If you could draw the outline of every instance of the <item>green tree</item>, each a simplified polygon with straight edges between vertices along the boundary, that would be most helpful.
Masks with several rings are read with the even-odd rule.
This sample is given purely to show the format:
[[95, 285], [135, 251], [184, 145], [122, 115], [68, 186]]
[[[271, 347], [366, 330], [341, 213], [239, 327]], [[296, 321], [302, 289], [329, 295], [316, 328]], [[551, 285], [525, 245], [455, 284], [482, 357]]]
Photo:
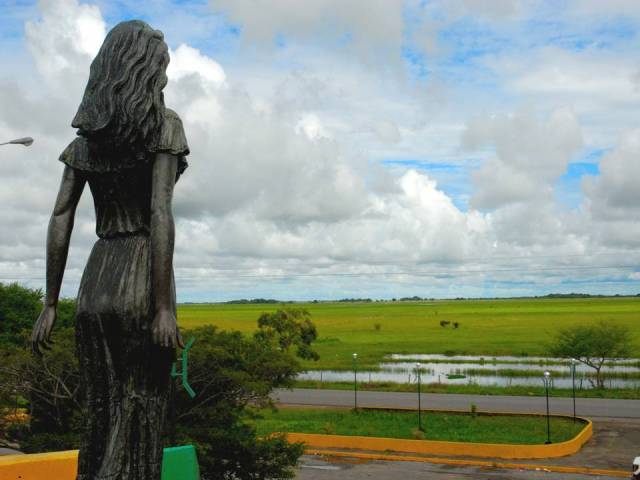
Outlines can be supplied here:
[[[293, 467], [304, 450], [302, 444], [290, 444], [282, 437], [258, 438], [253, 423], [259, 408], [272, 406], [269, 394], [276, 388], [290, 387], [302, 369], [299, 358], [318, 358], [310, 345], [316, 337], [316, 330], [307, 313], [279, 311], [271, 317], [263, 315], [261, 325], [252, 336], [247, 337], [238, 332], [227, 332], [208, 325], [182, 334], [186, 337], [195, 336], [197, 341], [189, 356], [189, 381], [198, 395], [193, 399], [189, 398], [176, 381], [167, 430], [167, 445], [194, 443], [198, 448], [203, 480], [212, 479], [256, 480], [294, 477]], [[82, 419], [78, 365], [74, 353], [74, 331], [68, 328], [55, 328], [53, 348], [40, 359], [22, 346], [10, 345], [0, 349], [0, 390], [4, 392], [18, 391], [19, 395], [30, 400], [31, 425], [14, 432], [13, 440], [18, 440], [25, 451], [32, 452], [77, 448]], [[72, 316], [74, 306], [69, 302], [67, 314]], [[60, 319], [63, 324], [68, 320]]]
[[[58, 303], [58, 313], [57, 320], [55, 328], [66, 328], [75, 326], [75, 318], [76, 304], [75, 299], [61, 298]], [[29, 333], [31, 333], [31, 325], [29, 328]]]
[[[31, 289], [15, 283], [5, 284], [0, 283], [0, 348], [9, 345], [24, 345], [31, 333], [32, 327], [42, 308], [42, 291], [38, 289]], [[75, 306], [75, 299], [59, 299], [56, 329], [74, 326]]]
[[23, 287], [16, 283], [9, 284], [7, 285], [0, 283], [0, 347], [9, 344], [13, 345], [24, 344], [30, 330], [42, 307], [42, 291], [37, 289], [31, 289]]
[[259, 330], [255, 333], [255, 338], [261, 341], [271, 342], [277, 344], [280, 349], [287, 352], [295, 347], [297, 356], [306, 360], [318, 360], [319, 356], [316, 351], [312, 349], [312, 344], [317, 338], [317, 331], [315, 326], [312, 322], [308, 311], [303, 309], [285, 309], [270, 313], [263, 313], [258, 320], [258, 324]]
[[9, 392], [15, 392], [21, 397], [29, 400], [30, 425], [26, 428], [14, 431], [14, 440], [20, 441], [22, 449], [27, 452], [35, 452], [57, 450], [66, 450], [78, 447], [78, 438], [81, 419], [78, 363], [74, 354], [75, 336], [73, 328], [61, 328], [54, 331], [54, 343], [49, 351], [42, 357], [35, 356], [25, 347], [10, 346], [2, 348], [2, 362], [0, 362], [0, 389]]
[[174, 398], [174, 422], [170, 422], [169, 433], [170, 443], [193, 443], [197, 445], [203, 478], [216, 479], [237, 479], [246, 480], [293, 477], [292, 468], [303, 451], [302, 445], [288, 443], [281, 437], [259, 438], [252, 424], [256, 408], [272, 405], [269, 395], [275, 388], [290, 387], [300, 370], [299, 362], [289, 352], [276, 347], [258, 336], [246, 337], [238, 332], [225, 332], [208, 325], [185, 333], [185, 337], [195, 336], [197, 341], [189, 358], [189, 382], [198, 395], [192, 400], [179, 388]]
[[320, 358], [311, 345], [317, 337], [317, 331], [307, 310], [285, 309], [263, 314], [258, 318], [258, 328], [251, 338], [236, 332], [221, 331], [212, 326], [204, 327], [185, 333], [185, 337], [196, 336], [197, 342], [189, 361], [189, 381], [198, 395], [192, 400], [178, 389], [175, 398], [174, 422], [170, 422], [169, 437], [175, 437], [179, 443], [194, 442], [198, 447], [203, 477], [213, 479], [260, 480], [274, 478], [293, 478], [293, 468], [304, 451], [302, 444], [290, 444], [281, 436], [258, 438], [253, 424], [257, 409], [273, 406], [269, 394], [275, 389], [291, 387], [302, 369], [299, 359], [314, 360]]
[[579, 325], [559, 330], [549, 347], [549, 353], [554, 356], [565, 358], [573, 358], [595, 370], [596, 386], [601, 389], [605, 387], [602, 368], [607, 360], [627, 357], [631, 351], [632, 337], [629, 328], [623, 325], [611, 322], [602, 321], [594, 324]]

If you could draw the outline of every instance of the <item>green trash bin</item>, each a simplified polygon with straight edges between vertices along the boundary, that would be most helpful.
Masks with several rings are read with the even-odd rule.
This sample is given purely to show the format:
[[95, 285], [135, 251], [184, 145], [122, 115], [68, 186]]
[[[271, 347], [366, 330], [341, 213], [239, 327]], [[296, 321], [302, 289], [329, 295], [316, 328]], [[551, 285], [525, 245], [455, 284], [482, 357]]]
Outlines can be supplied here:
[[200, 474], [195, 447], [191, 445], [184, 446], [165, 448], [163, 454], [161, 480], [200, 480]]

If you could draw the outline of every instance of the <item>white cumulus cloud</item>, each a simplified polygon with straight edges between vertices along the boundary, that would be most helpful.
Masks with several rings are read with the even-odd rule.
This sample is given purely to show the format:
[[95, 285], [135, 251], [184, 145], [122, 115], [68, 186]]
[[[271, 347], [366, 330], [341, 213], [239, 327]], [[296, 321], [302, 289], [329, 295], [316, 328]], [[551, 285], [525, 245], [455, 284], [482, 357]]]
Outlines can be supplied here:
[[[409, 37], [420, 38], [427, 55], [441, 54], [433, 29], [460, 19], [472, 19], [483, 1], [430, 2], [425, 11], [453, 4], [443, 23], [410, 17], [422, 8], [417, 1], [346, 2], [311, 0], [305, 3], [213, 0], [211, 8], [239, 27], [240, 39], [233, 61], [179, 38], [176, 23], [165, 33], [172, 48], [165, 102], [182, 116], [191, 149], [190, 166], [176, 188], [176, 275], [180, 298], [205, 300], [245, 296], [297, 298], [394, 295], [394, 287], [407, 294], [450, 296], [537, 292], [582, 275], [544, 269], [551, 263], [567, 267], [622, 250], [632, 260], [640, 237], [638, 209], [640, 134], [631, 129], [600, 162], [600, 174], [582, 182], [583, 204], [571, 211], [556, 202], [557, 184], [584, 145], [598, 144], [593, 113], [629, 110], [621, 99], [635, 91], [631, 80], [638, 67], [628, 60], [623, 66], [594, 54], [554, 51], [520, 60], [495, 54], [476, 63], [498, 74], [505, 92], [521, 96], [522, 103], [505, 105], [460, 82], [443, 81], [424, 58], [428, 81], [411, 81], [398, 65], [403, 65], [403, 46]], [[0, 138], [34, 135], [33, 147], [6, 148], [0, 168], [0, 224], [9, 228], [0, 229], [0, 280], [18, 280], [41, 287], [44, 277], [44, 238], [62, 167], [56, 158], [76, 133], [69, 126], [87, 81], [89, 65], [108, 29], [98, 5], [72, 0], [52, 0], [40, 2], [37, 16], [26, 21], [25, 40], [37, 71], [2, 72], [0, 80]], [[90, 192], [85, 192], [76, 223], [64, 292], [73, 296], [89, 249], [95, 238]], [[507, 25], [529, 14], [528, 3], [498, 0], [488, 3], [480, 21]], [[466, 191], [461, 194], [435, 178], [446, 169], [458, 172]], [[527, 286], [493, 290], [495, 281], [529, 282]], [[612, 115], [609, 128], [617, 131], [631, 114]], [[255, 47], [275, 40], [284, 44], [266, 51]], [[609, 74], [597, 70], [602, 65], [613, 67]], [[190, 24], [183, 14], [178, 26]], [[492, 274], [506, 265], [508, 273]], [[593, 272], [585, 271], [584, 279], [594, 278]], [[633, 278], [626, 270], [619, 276]], [[390, 159], [393, 168], [380, 161]]]

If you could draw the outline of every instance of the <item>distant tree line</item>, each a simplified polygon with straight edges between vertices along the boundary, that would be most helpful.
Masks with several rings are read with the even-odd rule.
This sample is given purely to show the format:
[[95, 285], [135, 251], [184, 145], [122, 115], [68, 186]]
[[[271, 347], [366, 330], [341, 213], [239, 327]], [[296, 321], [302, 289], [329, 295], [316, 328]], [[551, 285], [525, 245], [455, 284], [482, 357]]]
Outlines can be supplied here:
[[230, 304], [276, 304], [287, 303], [274, 299], [254, 298], [256, 299], [243, 299], [231, 300], [223, 303]]
[[[428, 301], [430, 302], [438, 300], [447, 301], [488, 300], [512, 300], [535, 299], [547, 299], [596, 298], [640, 297], [640, 293], [636, 294], [623, 295], [619, 294], [611, 295], [606, 295], [579, 293], [552, 293], [542, 296], [526, 296], [504, 297], [462, 297], [448, 298], [422, 297], [417, 295], [405, 297], [386, 299], [358, 298], [344, 298], [336, 300], [321, 300], [315, 299], [309, 302], [316, 304], [320, 303], [343, 302], [347, 303], [380, 302], [386, 302], [388, 301], [395, 302]], [[223, 302], [182, 302], [182, 304], [273, 304], [284, 304], [307, 303], [304, 301], [285, 301], [273, 299], [254, 298], [256, 299], [240, 299]]]
[[344, 299], [339, 299], [338, 302], [351, 303], [359, 303], [366, 302], [364, 303], [372, 302], [374, 301], [370, 298], [342, 298]]
[[[552, 293], [542, 297], [533, 297], [536, 298], [601, 298], [620, 297], [624, 297], [628, 295], [622, 295], [618, 294], [612, 295], [588, 294], [584, 293]], [[640, 294], [635, 295], [640, 297]]]

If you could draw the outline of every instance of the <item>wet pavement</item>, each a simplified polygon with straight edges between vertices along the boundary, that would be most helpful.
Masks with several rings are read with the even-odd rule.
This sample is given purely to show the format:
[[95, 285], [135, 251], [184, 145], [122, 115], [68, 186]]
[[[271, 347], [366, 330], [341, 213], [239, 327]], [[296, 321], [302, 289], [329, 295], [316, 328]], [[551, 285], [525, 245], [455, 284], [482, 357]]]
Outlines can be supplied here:
[[8, 448], [0, 447], [0, 456], [7, 455], [19, 455], [23, 454], [22, 452]]
[[[417, 462], [391, 461], [373, 461], [352, 459], [305, 456], [296, 478], [302, 480], [320, 480], [341, 479], [356, 480], [368, 478], [396, 480], [401, 477], [438, 480], [461, 478], [508, 480], [540, 479], [555, 480], [563, 479], [576, 480], [618, 478], [600, 475], [558, 473], [543, 471], [547, 465], [623, 471], [630, 471], [633, 459], [640, 455], [640, 419], [599, 418], [594, 420], [594, 434], [578, 453], [570, 456], [550, 459], [536, 460], [474, 459], [478, 460], [539, 465], [541, 471], [500, 469], [483, 467], [464, 467]], [[470, 459], [471, 457], [456, 457]]]
[[468, 479], [481, 480], [604, 480], [619, 478], [601, 475], [572, 474], [548, 472], [542, 469], [538, 471], [504, 469], [484, 467], [465, 467], [417, 462], [391, 461], [367, 461], [330, 457], [316, 457], [306, 455], [296, 474], [296, 480], [332, 480], [336, 479], [361, 480], [367, 479], [386, 480], [411, 479], [440, 480]]
[[640, 420], [628, 420], [624, 421], [616, 420], [605, 421], [601, 420], [594, 420], [594, 433], [592, 437], [576, 455], [543, 461], [526, 461], [526, 463], [543, 463], [557, 465], [582, 466], [593, 468], [621, 470], [630, 470], [633, 459], [640, 455]]

